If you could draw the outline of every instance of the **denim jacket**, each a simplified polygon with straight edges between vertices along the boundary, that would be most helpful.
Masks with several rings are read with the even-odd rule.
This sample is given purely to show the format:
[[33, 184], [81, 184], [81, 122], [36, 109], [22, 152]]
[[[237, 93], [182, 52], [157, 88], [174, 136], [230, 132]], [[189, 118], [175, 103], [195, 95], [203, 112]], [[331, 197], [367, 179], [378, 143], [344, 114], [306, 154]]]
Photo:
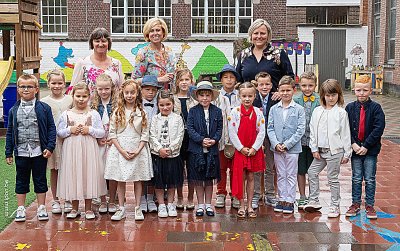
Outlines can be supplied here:
[[[49, 105], [43, 102], [36, 100], [35, 106], [35, 110], [38, 122], [39, 130], [39, 135], [41, 150], [43, 151], [47, 149], [51, 152], [54, 150], [56, 142], [56, 128], [53, 117], [51, 109]], [[18, 156], [17, 145], [18, 134], [17, 117], [17, 111], [20, 105], [21, 101], [19, 99], [14, 105], [9, 112], [7, 133], [6, 134], [6, 142], [5, 153], [6, 157], [12, 157], [13, 155]]]
[[[100, 118], [104, 117], [103, 116], [104, 111], [104, 107], [103, 104], [100, 103], [97, 108], [98, 113], [100, 114]], [[112, 108], [112, 104], [111, 99], [107, 105], [106, 105], [108, 116], [109, 117], [111, 116]]]

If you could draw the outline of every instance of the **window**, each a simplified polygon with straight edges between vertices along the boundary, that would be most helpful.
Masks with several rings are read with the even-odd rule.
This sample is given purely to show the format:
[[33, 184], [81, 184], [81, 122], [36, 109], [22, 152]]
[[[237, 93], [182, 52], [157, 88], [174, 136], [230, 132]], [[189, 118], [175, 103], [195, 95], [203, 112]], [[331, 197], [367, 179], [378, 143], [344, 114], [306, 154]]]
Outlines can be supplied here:
[[347, 24], [348, 18], [348, 7], [307, 7], [306, 10], [306, 23], [321, 24]]
[[375, 65], [379, 65], [379, 59], [380, 53], [379, 55], [380, 31], [380, 16], [381, 4], [381, 0], [374, 0], [373, 9], [373, 27], [374, 31], [373, 36], [373, 64]]
[[67, 0], [42, 0], [41, 13], [41, 18], [43, 26], [42, 34], [47, 35], [67, 35], [68, 31], [67, 24], [68, 26], [67, 4]]
[[387, 55], [388, 63], [390, 64], [394, 64], [395, 56], [395, 45], [396, 39], [395, 41], [396, 33], [396, 0], [389, 0], [390, 4], [389, 6], [389, 10], [388, 15], [389, 13], [388, 32], [388, 47]]
[[252, 0], [192, 0], [192, 34], [211, 34], [209, 35], [234, 34], [247, 33], [252, 21]]
[[171, 21], [172, 17], [171, 8], [171, 0], [111, 0], [111, 32], [114, 34], [143, 34], [143, 27], [147, 20], [153, 17], [158, 17], [163, 18], [167, 25], [169, 32], [171, 32]]

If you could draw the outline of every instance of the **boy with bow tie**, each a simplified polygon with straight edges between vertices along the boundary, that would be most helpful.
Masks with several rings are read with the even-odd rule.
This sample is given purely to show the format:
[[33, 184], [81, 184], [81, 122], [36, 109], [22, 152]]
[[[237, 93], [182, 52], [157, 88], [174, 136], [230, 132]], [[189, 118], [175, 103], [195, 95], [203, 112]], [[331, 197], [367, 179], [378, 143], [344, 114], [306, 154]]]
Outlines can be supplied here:
[[33, 75], [21, 75], [17, 82], [18, 93], [21, 99], [15, 103], [9, 112], [8, 125], [6, 136], [6, 145], [5, 152], [7, 165], [13, 164], [13, 155], [15, 156], [16, 174], [16, 185], [15, 190], [17, 197], [18, 207], [16, 211], [15, 221], [20, 222], [26, 220], [25, 207], [26, 194], [29, 192], [31, 172], [38, 204], [37, 215], [38, 220], [48, 220], [48, 215], [46, 211], [45, 202], [46, 193], [48, 189], [46, 175], [47, 160], [52, 154], [55, 147], [56, 139], [56, 129], [50, 106], [36, 99], [36, 95], [38, 91], [38, 79]]
[[300, 84], [301, 94], [294, 96], [294, 101], [304, 107], [306, 120], [306, 124], [305, 133], [301, 139], [302, 151], [299, 155], [298, 164], [298, 173], [297, 178], [300, 196], [300, 198], [298, 201], [298, 208], [301, 209], [309, 202], [305, 194], [306, 176], [305, 176], [313, 160], [313, 156], [311, 150], [309, 146], [310, 136], [310, 129], [309, 125], [311, 116], [314, 109], [320, 105], [320, 101], [319, 96], [315, 91], [317, 82], [317, 78], [313, 72], [304, 72], [300, 77]]

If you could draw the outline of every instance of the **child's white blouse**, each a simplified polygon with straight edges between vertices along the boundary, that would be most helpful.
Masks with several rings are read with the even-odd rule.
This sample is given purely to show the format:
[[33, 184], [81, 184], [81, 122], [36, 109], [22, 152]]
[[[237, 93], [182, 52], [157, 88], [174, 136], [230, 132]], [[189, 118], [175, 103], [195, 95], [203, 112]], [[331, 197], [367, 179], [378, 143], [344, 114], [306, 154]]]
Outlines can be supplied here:
[[[239, 106], [232, 109], [230, 114], [227, 119], [228, 121], [228, 127], [229, 137], [234, 147], [239, 151], [244, 147], [242, 143], [240, 141], [238, 137], [238, 130], [240, 125], [241, 117], [240, 106]], [[255, 107], [254, 106], [254, 110], [255, 112], [257, 117], [256, 128], [257, 132], [257, 136], [256, 140], [253, 145], [252, 148], [258, 151], [263, 144], [265, 136], [265, 119], [262, 112], [259, 108]]]
[[[87, 112], [90, 113], [91, 117], [92, 124], [89, 128], [89, 135], [95, 138], [100, 138], [104, 137], [105, 133], [102, 122], [100, 116], [98, 112], [94, 110], [91, 110]], [[62, 113], [57, 127], [57, 135], [62, 138], [70, 137], [71, 133], [71, 129], [70, 131], [71, 126], [68, 126], [67, 110]]]

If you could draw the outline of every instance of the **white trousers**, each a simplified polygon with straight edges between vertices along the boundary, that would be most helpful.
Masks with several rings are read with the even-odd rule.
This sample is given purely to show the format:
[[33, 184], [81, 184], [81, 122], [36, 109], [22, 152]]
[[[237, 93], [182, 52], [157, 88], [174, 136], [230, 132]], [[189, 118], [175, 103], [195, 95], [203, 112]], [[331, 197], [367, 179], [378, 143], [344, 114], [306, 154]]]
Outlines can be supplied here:
[[298, 158], [299, 154], [281, 153], [274, 152], [274, 158], [277, 175], [277, 182], [279, 201], [286, 202], [294, 203], [296, 196], [297, 179], [298, 165]]

